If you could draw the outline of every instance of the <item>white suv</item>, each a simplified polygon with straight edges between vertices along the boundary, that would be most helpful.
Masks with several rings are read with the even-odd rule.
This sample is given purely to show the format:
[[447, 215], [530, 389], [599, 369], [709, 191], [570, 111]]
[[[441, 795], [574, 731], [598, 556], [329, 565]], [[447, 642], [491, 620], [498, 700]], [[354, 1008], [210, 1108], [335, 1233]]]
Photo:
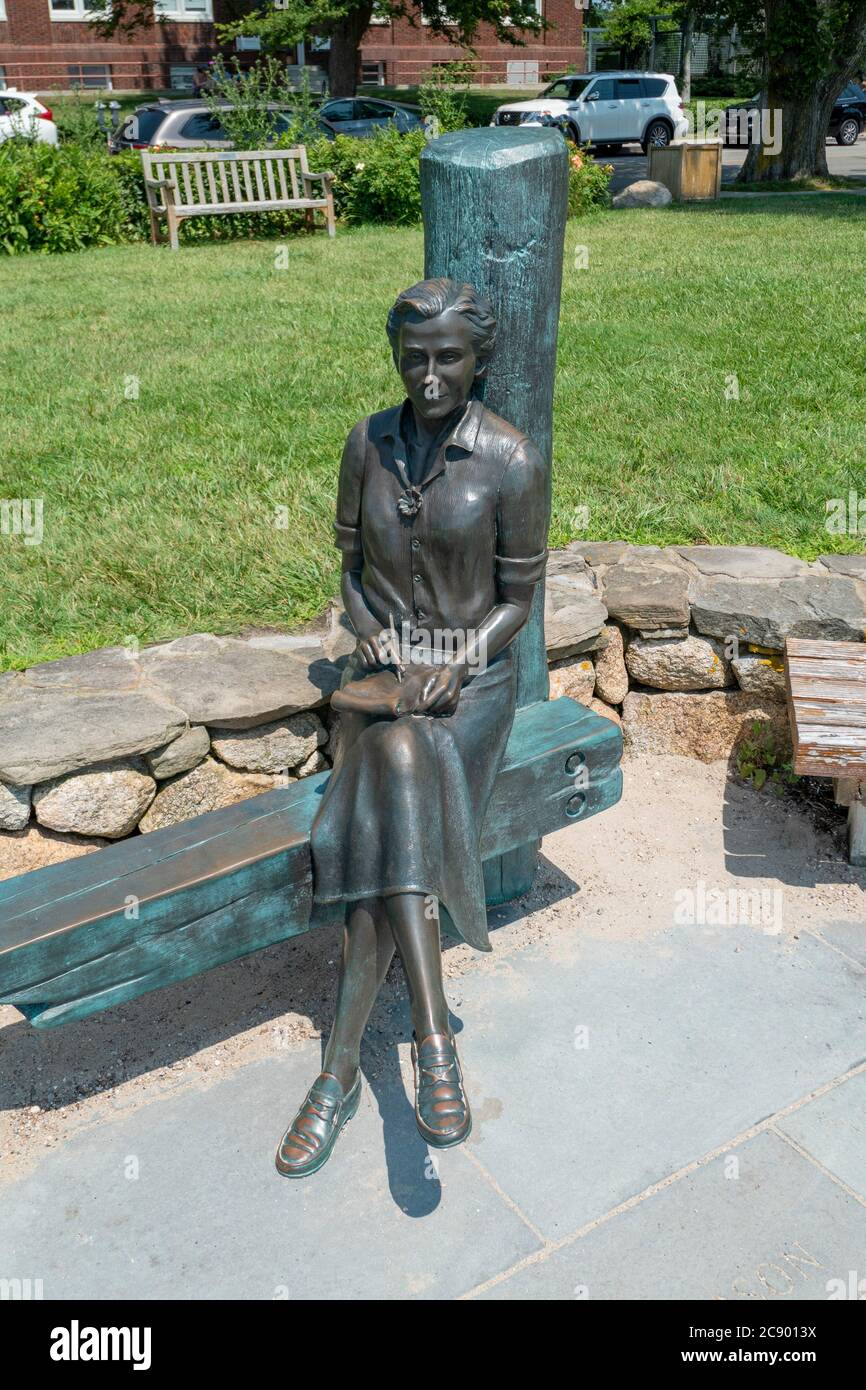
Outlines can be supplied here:
[[534, 100], [508, 103], [498, 108], [490, 124], [498, 126], [535, 124], [560, 126], [567, 138], [578, 144], [590, 143], [599, 146], [619, 146], [633, 142], [640, 143], [645, 152], [650, 145], [663, 146], [687, 134], [688, 124], [673, 75], [649, 72], [617, 71], [568, 76], [557, 79]]
[[58, 141], [58, 132], [50, 109], [46, 107], [32, 94], [20, 92], [11, 88], [0, 89], [0, 143], [14, 136], [22, 136], [32, 140], [56, 145]]

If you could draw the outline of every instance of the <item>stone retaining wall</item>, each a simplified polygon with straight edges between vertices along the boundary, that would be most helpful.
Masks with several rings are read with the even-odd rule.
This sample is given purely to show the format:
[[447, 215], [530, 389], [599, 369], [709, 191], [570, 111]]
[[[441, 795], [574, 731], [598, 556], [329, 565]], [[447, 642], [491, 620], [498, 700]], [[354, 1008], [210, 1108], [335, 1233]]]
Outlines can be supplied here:
[[[0, 878], [136, 833], [146, 833], [304, 777], [331, 765], [339, 728], [328, 704], [354, 640], [337, 603], [303, 633], [250, 632], [236, 637], [196, 635], [136, 651], [115, 647], [0, 676]], [[859, 642], [866, 633], [866, 555], [827, 555], [812, 563], [761, 547], [651, 546], [579, 541], [551, 554], [547, 582], [546, 637], [552, 696], [568, 695], [621, 724], [629, 751], [678, 752], [710, 761], [727, 756], [755, 719], [770, 720], [783, 743], [788, 737], [782, 652], [787, 635]]]

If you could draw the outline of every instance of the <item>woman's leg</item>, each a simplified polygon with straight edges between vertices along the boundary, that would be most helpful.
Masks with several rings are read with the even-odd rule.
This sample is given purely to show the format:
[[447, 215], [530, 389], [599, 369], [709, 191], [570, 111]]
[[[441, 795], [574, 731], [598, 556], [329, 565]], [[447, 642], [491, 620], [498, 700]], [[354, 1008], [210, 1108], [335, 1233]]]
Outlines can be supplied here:
[[[435, 899], [423, 894], [407, 892], [388, 896], [385, 900], [388, 922], [407, 977], [414, 1030], [419, 1042], [431, 1034], [450, 1034], [449, 1011], [443, 988], [441, 950], [438, 909]], [[436, 914], [431, 916], [431, 904]]]
[[375, 1000], [394, 954], [395, 945], [382, 898], [355, 902], [347, 908], [335, 1020], [325, 1053], [323, 1070], [336, 1076], [345, 1093], [353, 1083], [359, 1063], [360, 1042]]

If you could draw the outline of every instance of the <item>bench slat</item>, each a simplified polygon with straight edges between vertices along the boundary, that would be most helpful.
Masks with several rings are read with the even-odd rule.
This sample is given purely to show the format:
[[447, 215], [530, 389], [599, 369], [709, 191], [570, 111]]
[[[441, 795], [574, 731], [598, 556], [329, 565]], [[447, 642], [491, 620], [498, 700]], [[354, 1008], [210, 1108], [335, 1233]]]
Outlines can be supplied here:
[[[0, 999], [20, 1007], [37, 1026], [48, 1027], [98, 1010], [335, 919], [342, 909], [313, 909], [309, 830], [329, 773], [176, 826], [0, 884]], [[566, 698], [519, 709], [484, 827], [481, 853], [485, 860], [613, 805], [621, 795], [621, 732], [613, 723]], [[579, 749], [589, 780], [577, 786], [566, 761]]]
[[258, 201], [263, 202], [267, 201], [262, 178], [261, 165], [261, 161], [257, 159], [252, 162], [253, 170], [258, 197]]
[[866, 772], [866, 645], [805, 639], [788, 638], [785, 651], [788, 707], [792, 732], [794, 771], [801, 775], [847, 778]]
[[[224, 214], [253, 211], [269, 211], [286, 209], [287, 205], [282, 200], [270, 201], [251, 200], [238, 203], [220, 203], [216, 208], [209, 203], [179, 207], [177, 213], [179, 217], [195, 216], [218, 212]], [[324, 208], [326, 204], [324, 200], [310, 199], [300, 199], [296, 202], [293, 200], [290, 206], [298, 208]]]
[[235, 203], [242, 201], [242, 194], [239, 179], [238, 161], [234, 160], [227, 166], [229, 170]]

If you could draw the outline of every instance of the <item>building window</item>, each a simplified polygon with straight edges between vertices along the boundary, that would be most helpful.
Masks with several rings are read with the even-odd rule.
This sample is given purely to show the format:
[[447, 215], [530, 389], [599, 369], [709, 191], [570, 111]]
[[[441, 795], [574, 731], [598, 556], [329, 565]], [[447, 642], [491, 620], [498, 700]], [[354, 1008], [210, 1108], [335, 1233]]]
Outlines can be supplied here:
[[0, 0], [0, 22], [7, 18], [5, 6], [5, 0]]
[[182, 91], [192, 91], [196, 70], [194, 66], [171, 65], [169, 69], [169, 85], [171, 90]]
[[381, 61], [364, 61], [361, 65], [361, 76], [362, 84], [367, 85], [385, 85], [385, 63]]
[[5, 90], [6, 86], [6, 74], [5, 67], [0, 66], [0, 90]]
[[90, 6], [86, 0], [49, 0], [50, 19], [54, 21], [81, 21], [88, 20], [93, 13], [100, 11], [101, 7], [97, 4], [95, 8]]
[[110, 65], [88, 65], [76, 64], [68, 66], [67, 71], [71, 88], [78, 88], [102, 90], [111, 90], [112, 86]]
[[203, 22], [212, 20], [212, 5], [211, 0], [154, 0], [154, 11], [157, 16], [177, 21], [196, 22]]

